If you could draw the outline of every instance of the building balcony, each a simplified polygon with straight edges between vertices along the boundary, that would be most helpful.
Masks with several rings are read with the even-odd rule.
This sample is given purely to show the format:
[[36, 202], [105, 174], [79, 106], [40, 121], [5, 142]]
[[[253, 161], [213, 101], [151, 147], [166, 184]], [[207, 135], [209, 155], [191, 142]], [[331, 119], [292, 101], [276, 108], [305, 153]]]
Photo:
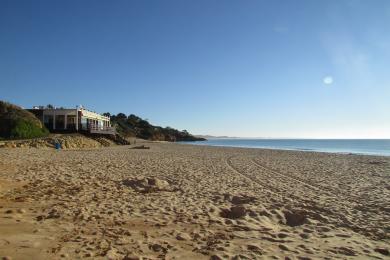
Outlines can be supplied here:
[[112, 135], [116, 135], [116, 129], [113, 127], [109, 127], [93, 126], [89, 126], [88, 128], [88, 132], [92, 134], [103, 134]]

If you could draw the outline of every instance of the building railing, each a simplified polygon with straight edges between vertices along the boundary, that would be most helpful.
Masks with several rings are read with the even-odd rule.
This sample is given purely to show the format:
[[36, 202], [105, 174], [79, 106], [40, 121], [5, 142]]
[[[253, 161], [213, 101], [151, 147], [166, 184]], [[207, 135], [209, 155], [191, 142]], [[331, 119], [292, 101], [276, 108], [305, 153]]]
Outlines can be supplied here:
[[94, 134], [110, 134], [115, 135], [116, 133], [116, 131], [114, 127], [98, 126], [89, 126], [88, 129], [89, 133]]

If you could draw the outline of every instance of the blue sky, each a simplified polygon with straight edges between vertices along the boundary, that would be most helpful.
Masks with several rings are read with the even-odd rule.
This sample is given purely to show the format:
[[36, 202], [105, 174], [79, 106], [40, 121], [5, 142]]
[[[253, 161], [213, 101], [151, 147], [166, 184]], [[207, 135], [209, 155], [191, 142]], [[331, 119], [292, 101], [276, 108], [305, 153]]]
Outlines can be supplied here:
[[137, 114], [155, 124], [189, 130], [191, 133], [251, 137], [363, 138], [390, 138], [390, 2], [386, 0], [274, 1], [223, 1], [203, 0], [151, 1], [24, 1], [2, 0], [0, 4], [0, 98], [25, 107], [43, 104], [71, 107], [80, 104], [99, 112]]

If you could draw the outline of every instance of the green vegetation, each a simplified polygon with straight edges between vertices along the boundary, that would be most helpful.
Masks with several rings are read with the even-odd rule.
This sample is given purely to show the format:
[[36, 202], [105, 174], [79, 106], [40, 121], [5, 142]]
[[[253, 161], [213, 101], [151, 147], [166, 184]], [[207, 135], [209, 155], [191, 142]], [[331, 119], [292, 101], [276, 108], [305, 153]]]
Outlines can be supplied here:
[[119, 133], [127, 137], [136, 137], [149, 140], [162, 141], [200, 141], [206, 139], [196, 137], [192, 135], [185, 130], [181, 131], [168, 127], [163, 128], [159, 126], [155, 126], [151, 124], [146, 120], [132, 114], [128, 116], [122, 113], [115, 115], [110, 116], [109, 112], [104, 114], [111, 117], [111, 122], [116, 128]]
[[42, 137], [48, 135], [48, 130], [44, 128], [38, 127], [33, 122], [22, 119], [17, 119], [14, 124], [14, 125], [11, 129], [11, 133], [10, 137], [13, 139], [27, 139], [31, 138]]
[[47, 136], [49, 132], [33, 114], [29, 112], [18, 106], [8, 103], [9, 102], [0, 101], [0, 138], [9, 139], [26, 139]]
[[[126, 137], [136, 137], [149, 140], [164, 141], [195, 141], [206, 140], [203, 138], [199, 138], [192, 135], [185, 130], [181, 131], [168, 127], [155, 126], [151, 124], [146, 120], [132, 114], [128, 116], [122, 113], [115, 115], [110, 115], [109, 113], [105, 113], [106, 116], [110, 116], [112, 123], [120, 134]], [[0, 100], [0, 139], [27, 139], [47, 136], [49, 133], [47, 129], [43, 126], [39, 119], [35, 117], [35, 115], [20, 107]], [[52, 105], [48, 105], [48, 107], [52, 107]]]

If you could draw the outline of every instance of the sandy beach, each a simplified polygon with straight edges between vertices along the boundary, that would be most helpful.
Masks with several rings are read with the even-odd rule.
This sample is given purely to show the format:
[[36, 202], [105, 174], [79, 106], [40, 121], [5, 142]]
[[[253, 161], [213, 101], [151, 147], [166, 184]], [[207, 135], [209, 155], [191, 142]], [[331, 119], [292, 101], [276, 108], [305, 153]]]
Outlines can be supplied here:
[[324, 153], [200, 146], [166, 143], [148, 143], [149, 149], [132, 149], [128, 146], [116, 146], [92, 149], [64, 150], [25, 148], [0, 148], [0, 258], [9, 259], [254, 259], [390, 259], [390, 157], [330, 154]]

